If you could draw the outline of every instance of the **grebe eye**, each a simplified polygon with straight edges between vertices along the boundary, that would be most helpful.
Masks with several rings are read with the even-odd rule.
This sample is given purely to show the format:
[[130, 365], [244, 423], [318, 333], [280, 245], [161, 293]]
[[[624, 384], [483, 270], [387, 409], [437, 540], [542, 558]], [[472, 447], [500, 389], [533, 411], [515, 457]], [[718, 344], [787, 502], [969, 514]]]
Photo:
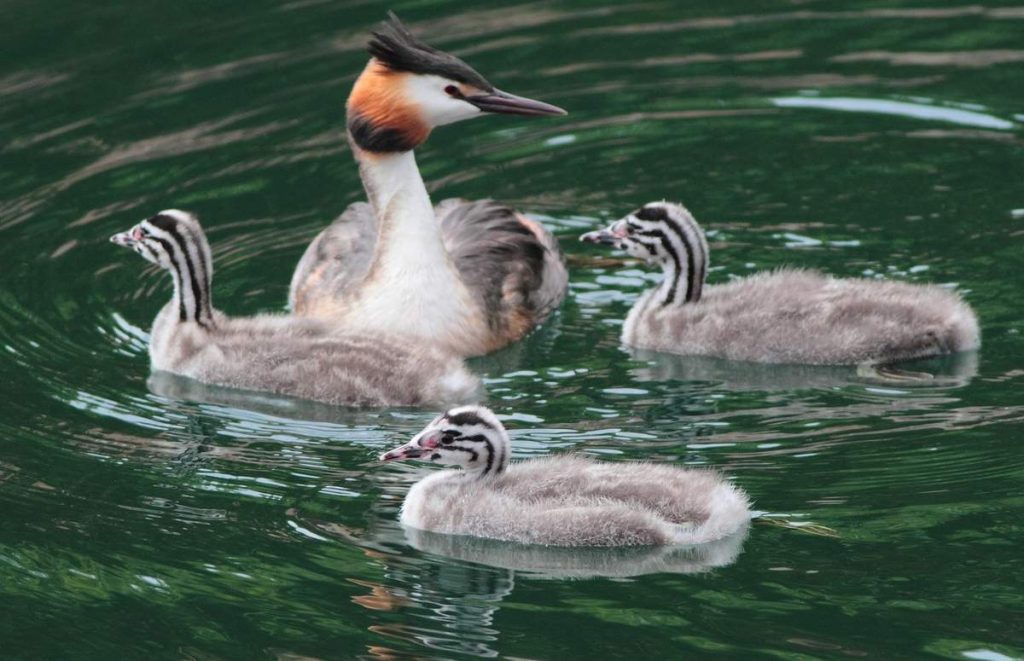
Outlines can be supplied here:
[[453, 85], [447, 85], [444, 90], [448, 95], [454, 98], [463, 98], [462, 92], [457, 86]]

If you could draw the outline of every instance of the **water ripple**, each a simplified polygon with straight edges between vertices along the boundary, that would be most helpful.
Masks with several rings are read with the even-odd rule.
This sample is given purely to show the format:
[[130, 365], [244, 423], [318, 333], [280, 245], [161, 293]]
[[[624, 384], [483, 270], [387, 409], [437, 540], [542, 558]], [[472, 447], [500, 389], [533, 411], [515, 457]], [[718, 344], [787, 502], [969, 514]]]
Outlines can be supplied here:
[[[0, 631], [31, 657], [67, 657], [69, 640], [98, 656], [151, 656], [154, 646], [197, 657], [599, 657], [637, 640], [633, 653], [658, 658], [731, 651], [743, 656], [850, 653], [885, 657], [1013, 655], [1020, 598], [1021, 355], [1019, 215], [1020, 109], [1013, 106], [1022, 51], [1014, 40], [1024, 8], [979, 6], [708, 11], [660, 2], [557, 7], [541, 2], [501, 7], [399, 7], [417, 34], [465, 57], [499, 87], [565, 105], [570, 115], [548, 121], [493, 117], [439, 129], [417, 156], [434, 197], [496, 197], [538, 217], [561, 238], [573, 274], [569, 298], [549, 323], [514, 347], [470, 363], [487, 380], [488, 401], [509, 427], [517, 461], [575, 451], [610, 462], [635, 460], [724, 470], [774, 522], [714, 548], [574, 552], [451, 538], [402, 529], [396, 521], [403, 496], [430, 467], [378, 464], [377, 453], [409, 438], [437, 413], [419, 410], [357, 411], [209, 386], [149, 370], [146, 346], [151, 319], [171, 295], [168, 277], [108, 243], [107, 236], [162, 208], [186, 207], [200, 214], [214, 246], [216, 302], [232, 315], [283, 310], [291, 268], [311, 238], [363, 192], [343, 134], [343, 96], [365, 59], [366, 32], [382, 11], [371, 4], [298, 0], [270, 9], [175, 12], [71, 7], [24, 12], [9, 31], [18, 69], [0, 73], [0, 190], [0, 392], [6, 407], [0, 423], [0, 575], [8, 612]], [[748, 365], [627, 350], [617, 340], [628, 308], [659, 277], [639, 264], [577, 242], [575, 237], [646, 201], [682, 199], [710, 231], [715, 283], [788, 264], [849, 276], [956, 284], [981, 316], [986, 341], [981, 353], [887, 370]]]

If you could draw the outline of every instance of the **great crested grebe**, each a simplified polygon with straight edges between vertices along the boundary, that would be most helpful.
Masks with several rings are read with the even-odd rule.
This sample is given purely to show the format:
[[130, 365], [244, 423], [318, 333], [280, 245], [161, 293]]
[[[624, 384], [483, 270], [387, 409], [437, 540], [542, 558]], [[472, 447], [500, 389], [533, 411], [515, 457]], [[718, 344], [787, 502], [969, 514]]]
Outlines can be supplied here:
[[382, 334], [338, 334], [329, 323], [280, 315], [230, 318], [213, 308], [211, 300], [212, 260], [209, 245], [197, 218], [180, 210], [166, 210], [113, 237], [110, 241], [134, 250], [147, 260], [168, 270], [174, 281], [174, 297], [158, 314], [152, 326], [149, 351], [153, 369], [174, 373], [206, 383], [248, 390], [271, 392], [334, 404], [360, 406], [411, 405], [466, 402], [478, 397], [479, 381], [464, 368], [460, 359], [435, 347], [415, 346]]
[[441, 470], [422, 479], [409, 490], [401, 509], [401, 522], [409, 527], [436, 532], [552, 546], [634, 546], [658, 544], [700, 544], [714, 541], [746, 529], [751, 516], [746, 495], [713, 471], [637, 462], [600, 462], [577, 456], [566, 455], [509, 463], [511, 447], [506, 429], [488, 408], [465, 405], [442, 414], [409, 442], [380, 456], [383, 461], [416, 459], [458, 466], [463, 470]]
[[664, 279], [659, 286], [645, 293], [628, 313], [621, 335], [622, 343], [636, 347], [686, 355], [705, 355], [753, 362], [834, 365], [872, 363], [884, 364], [975, 349], [980, 345], [980, 332], [974, 312], [957, 294], [937, 286], [859, 279], [836, 279], [814, 271], [787, 269], [764, 272], [721, 285], [704, 285], [708, 264], [708, 246], [700, 227], [684, 206], [665, 202], [651, 202], [605, 229], [581, 235], [583, 241], [612, 245], [663, 269]]
[[370, 61], [355, 83], [347, 103], [347, 133], [370, 204], [355, 203], [310, 243], [292, 278], [289, 301], [295, 315], [328, 319], [342, 330], [401, 332], [416, 341], [447, 348], [464, 356], [484, 354], [519, 339], [549, 315], [564, 298], [568, 277], [557, 242], [540, 224], [507, 207], [491, 201], [446, 200], [433, 208], [412, 151], [426, 140], [433, 128], [491, 113], [531, 116], [566, 114], [561, 108], [499, 91], [464, 61], [417, 40], [393, 14], [369, 42]]

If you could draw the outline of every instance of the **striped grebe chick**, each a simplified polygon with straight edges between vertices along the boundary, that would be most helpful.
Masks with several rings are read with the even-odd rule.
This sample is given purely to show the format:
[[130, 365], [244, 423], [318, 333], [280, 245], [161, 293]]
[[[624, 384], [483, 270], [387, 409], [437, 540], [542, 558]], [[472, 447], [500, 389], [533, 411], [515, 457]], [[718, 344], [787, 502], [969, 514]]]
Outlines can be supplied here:
[[703, 355], [754, 362], [832, 365], [873, 363], [884, 364], [975, 349], [980, 345], [980, 331], [973, 311], [956, 293], [937, 286], [862, 279], [837, 279], [815, 271], [785, 268], [757, 274], [720, 285], [705, 285], [709, 260], [707, 242], [699, 225], [683, 205], [653, 201], [603, 230], [583, 234], [580, 240], [611, 245], [662, 269], [665, 277], [658, 287], [645, 292], [629, 312], [620, 337], [625, 345], [685, 355]]
[[633, 462], [601, 462], [578, 456], [563, 455], [510, 463], [511, 447], [506, 429], [489, 409], [475, 405], [451, 409], [434, 420], [409, 442], [380, 456], [383, 461], [419, 459], [462, 468], [435, 472], [416, 483], [409, 491], [401, 508], [401, 522], [409, 527], [441, 533], [497, 539], [517, 543], [556, 546], [634, 546], [660, 544], [703, 544], [728, 536], [746, 528], [750, 518], [747, 496], [712, 470]]
[[556, 239], [537, 222], [498, 202], [448, 199], [433, 207], [412, 151], [426, 140], [434, 128], [488, 114], [537, 116], [565, 114], [560, 108], [500, 91], [466, 63], [415, 38], [393, 15], [369, 42], [370, 61], [356, 81], [347, 102], [347, 134], [370, 203], [354, 203], [310, 244], [298, 265], [291, 281], [289, 301], [295, 315], [328, 319], [339, 329], [372, 332], [400, 330], [420, 343], [447, 348], [463, 356], [485, 354], [517, 340], [546, 319], [564, 298], [568, 276]]
[[133, 249], [147, 260], [169, 271], [175, 284], [172, 300], [159, 311], [151, 330], [149, 353], [153, 369], [185, 376], [204, 383], [255, 391], [264, 391], [339, 405], [364, 406], [417, 405], [466, 402], [478, 396], [479, 381], [466, 370], [460, 359], [434, 347], [419, 347], [383, 334], [338, 334], [330, 325], [316, 320], [268, 314], [242, 318], [231, 318], [214, 308], [210, 297], [213, 268], [209, 244], [196, 217], [180, 210], [166, 210], [110, 238], [113, 243]]

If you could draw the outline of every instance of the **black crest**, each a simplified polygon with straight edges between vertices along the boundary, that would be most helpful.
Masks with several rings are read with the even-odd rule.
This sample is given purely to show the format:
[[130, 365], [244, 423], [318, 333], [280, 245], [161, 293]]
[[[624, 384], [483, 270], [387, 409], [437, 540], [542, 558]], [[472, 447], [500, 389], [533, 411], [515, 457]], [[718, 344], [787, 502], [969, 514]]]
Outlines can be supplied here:
[[373, 36], [368, 44], [368, 53], [392, 70], [420, 74], [433, 74], [452, 80], [471, 85], [487, 92], [493, 91], [493, 86], [481, 75], [459, 58], [434, 48], [417, 39], [401, 22], [395, 14], [389, 11], [388, 18], [379, 30], [372, 32]]

